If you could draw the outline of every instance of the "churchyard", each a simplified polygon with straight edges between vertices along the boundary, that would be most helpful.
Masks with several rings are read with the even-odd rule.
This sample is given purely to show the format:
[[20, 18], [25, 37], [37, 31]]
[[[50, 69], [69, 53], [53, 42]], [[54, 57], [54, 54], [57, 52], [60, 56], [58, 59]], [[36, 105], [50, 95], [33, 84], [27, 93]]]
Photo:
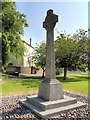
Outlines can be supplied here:
[[[89, 38], [85, 37], [85, 39], [81, 39], [80, 43], [77, 42], [71, 39], [65, 37], [64, 34], [60, 34], [58, 40], [54, 43], [54, 26], [55, 28], [57, 22], [59, 22], [58, 15], [54, 13], [55, 12], [51, 9], [50, 9], [46, 12], [46, 16], [44, 21], [42, 25], [46, 32], [46, 58], [41, 60], [42, 61], [46, 60], [45, 61], [45, 77], [34, 75], [29, 74], [27, 75], [21, 74], [23, 75], [16, 76], [4, 74], [0, 74], [2, 75], [2, 80], [0, 80], [0, 91], [2, 100], [1, 101], [1, 105], [0, 109], [1, 111], [0, 116], [1, 114], [0, 119], [7, 120], [24, 119], [31, 120], [29, 119], [42, 120], [51, 120], [57, 118], [55, 119], [66, 120], [87, 120], [90, 118], [89, 99], [89, 86], [88, 86], [90, 76], [87, 75], [89, 74], [67, 74], [68, 69], [72, 70], [77, 68], [81, 69], [80, 68], [84, 69], [87, 67], [85, 63], [86, 62], [87, 64], [87, 59], [82, 59], [85, 57], [87, 58], [87, 52], [89, 52], [82, 49], [81, 49], [83, 44], [81, 44], [83, 40], [87, 40]], [[56, 60], [59, 68], [61, 64], [63, 69], [64, 67], [64, 71], [61, 75], [56, 75]], [[7, 63], [5, 54], [4, 56], [3, 54], [3, 59], [2, 64], [5, 68], [6, 63]], [[65, 54], [60, 52], [64, 46], [69, 49], [64, 50], [67, 52]], [[61, 45], [62, 41], [59, 47], [58, 44], [61, 40], [59, 39], [61, 39], [65, 42], [63, 46]], [[19, 50], [17, 51], [15, 55], [18, 60], [17, 54], [17, 52], [19, 57], [21, 54]], [[68, 53], [70, 52], [72, 51], [74, 52], [69, 54], [70, 56], [68, 57]], [[63, 54], [65, 58], [62, 60], [61, 58]], [[67, 46], [66, 41], [69, 41], [69, 45]], [[28, 26], [27, 22], [22, 23]], [[77, 44], [80, 47], [77, 51]], [[58, 51], [57, 52], [55, 57], [54, 51]], [[54, 48], [54, 44], [55, 44], [56, 44], [57, 48]], [[72, 44], [70, 50], [69, 47], [70, 43], [71, 44]], [[20, 46], [16, 47], [21, 50]], [[15, 53], [16, 48], [13, 52], [11, 53]], [[59, 51], [60, 46], [62, 46], [62, 47]], [[7, 50], [4, 52], [8, 53]], [[85, 53], [82, 55], [83, 51]], [[88, 43], [86, 42], [85, 46]], [[7, 57], [8, 59], [8, 55], [7, 53]], [[81, 33], [79, 34], [82, 34], [82, 30]], [[42, 56], [44, 56], [43, 53]], [[81, 37], [83, 36], [78, 36]], [[24, 48], [23, 51], [24, 53]], [[23, 47], [22, 45], [20, 44]]]

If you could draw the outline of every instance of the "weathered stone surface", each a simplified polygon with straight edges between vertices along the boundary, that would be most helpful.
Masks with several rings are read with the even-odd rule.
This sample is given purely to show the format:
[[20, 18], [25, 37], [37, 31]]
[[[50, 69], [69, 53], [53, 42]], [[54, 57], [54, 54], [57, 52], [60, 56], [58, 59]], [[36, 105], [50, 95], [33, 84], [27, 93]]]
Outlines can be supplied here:
[[53, 15], [53, 10], [48, 10], [47, 13], [47, 15], [44, 22], [43, 21], [43, 26], [47, 31], [46, 37], [47, 35], [46, 40], [46, 65], [45, 78], [50, 80], [54, 80], [53, 79], [55, 80], [56, 76], [55, 78], [55, 62], [54, 47], [54, 28], [57, 21], [58, 23], [58, 16], [54, 14]]
[[43, 23], [43, 28], [44, 28], [48, 31], [54, 29], [54, 28], [56, 24], [57, 21], [58, 23], [58, 15], [57, 15], [52, 12], [54, 11], [50, 9], [50, 10], [47, 11], [47, 15], [44, 22]]
[[39, 97], [45, 100], [51, 101], [58, 100], [63, 98], [63, 93], [61, 84], [58, 80], [54, 79], [50, 81], [49, 80], [45, 80], [40, 83], [40, 85], [39, 89], [38, 96]]
[[[38, 97], [34, 98], [33, 97], [28, 100], [24, 99], [26, 100], [22, 100], [20, 101], [22, 105], [33, 111], [35, 114], [42, 118], [46, 118], [59, 114], [61, 112], [66, 112], [70, 110], [81, 108], [86, 106], [86, 104], [84, 103], [74, 101], [76, 100], [72, 98], [69, 98], [69, 100], [67, 96], [68, 101], [67, 99], [67, 102], [64, 101], [66, 100], [65, 97], [62, 101], [62, 99], [58, 101], [51, 101], [53, 102], [49, 101], [44, 101], [37, 98]], [[61, 104], [61, 108], [60, 106]]]
[[40, 97], [46, 100], [50, 100], [50, 101], [62, 99], [63, 97], [63, 92], [61, 84], [57, 79], [56, 81], [55, 68], [55, 61], [54, 46], [54, 28], [56, 24], [57, 21], [58, 23], [58, 16], [53, 13], [53, 10], [48, 10], [47, 13], [47, 15], [44, 22], [43, 23], [43, 27], [47, 30], [47, 34], [45, 35], [47, 35], [46, 46], [46, 64], [45, 79], [40, 83], [39, 88], [38, 97]]
[[28, 99], [29, 103], [38, 107], [42, 110], [47, 110], [56, 108], [69, 105], [72, 104], [78, 103], [77, 102], [76, 98], [72, 98], [67, 96], [64, 96], [64, 99], [62, 99], [54, 101], [47, 101], [43, 99], [37, 97], [37, 95], [33, 95], [35, 96], [27, 96], [27, 101]]

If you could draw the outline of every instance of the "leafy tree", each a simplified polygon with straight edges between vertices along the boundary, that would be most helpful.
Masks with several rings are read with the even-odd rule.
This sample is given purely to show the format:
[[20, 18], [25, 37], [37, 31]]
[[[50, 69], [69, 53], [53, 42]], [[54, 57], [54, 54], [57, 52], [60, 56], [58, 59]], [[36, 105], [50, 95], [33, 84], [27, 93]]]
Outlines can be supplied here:
[[6, 64], [8, 64], [10, 59], [9, 56], [10, 55], [12, 55], [15, 59], [19, 61], [23, 57], [25, 49], [23, 42], [24, 41], [22, 41], [20, 36], [24, 34], [24, 27], [27, 27], [28, 25], [26, 19], [26, 15], [22, 14], [18, 11], [16, 10], [16, 6], [15, 2], [2, 2], [2, 54], [3, 52], [2, 57], [2, 64], [4, 67], [8, 65]]
[[55, 42], [55, 57], [56, 61], [55, 59], [56, 63], [56, 67], [59, 68], [64, 68], [64, 78], [63, 78], [65, 81], [67, 74], [68, 67], [69, 69], [71, 66], [71, 61], [74, 55], [75, 50], [74, 52], [76, 46], [76, 42], [71, 39], [69, 35], [62, 34], [58, 34], [60, 35], [58, 36], [56, 41]]
[[85, 71], [87, 67], [87, 59], [88, 61], [87, 54], [88, 53], [87, 48], [88, 44], [87, 43], [88, 37], [87, 39], [86, 31], [82, 30], [79, 30], [78, 32], [71, 37], [69, 36], [71, 35], [60, 34], [59, 32], [59, 35], [56, 40], [55, 43], [55, 47], [56, 63], [56, 67], [61, 68], [59, 67], [64, 68], [64, 78], [63, 78], [65, 81], [67, 74], [67, 70], [74, 70], [74, 71], [76, 70]]
[[37, 67], [41, 67], [43, 71], [42, 77], [44, 77], [45, 71], [46, 55], [46, 45], [43, 41], [40, 45], [38, 43], [34, 50], [34, 55], [33, 59], [35, 64]]
[[1, 1], [0, 3], [0, 71], [1, 73], [2, 61], [2, 32], [1, 34], [2, 30], [2, 13], [1, 15], [2, 10], [1, 7], [2, 9], [1, 5]]
[[88, 55], [89, 51], [88, 47], [89, 49], [88, 44], [89, 44], [88, 41], [89, 40], [88, 37], [88, 32], [84, 30], [80, 29], [77, 31], [78, 32], [74, 34], [72, 38], [74, 39], [72, 40], [76, 40], [78, 44], [77, 45], [75, 57], [79, 59], [76, 59], [76, 61], [75, 68], [81, 70], [79, 71], [84, 71], [85, 72], [87, 70], [88, 66]]
[[88, 52], [89, 50], [88, 55], [88, 70], [90, 74], [90, 27], [88, 30]]

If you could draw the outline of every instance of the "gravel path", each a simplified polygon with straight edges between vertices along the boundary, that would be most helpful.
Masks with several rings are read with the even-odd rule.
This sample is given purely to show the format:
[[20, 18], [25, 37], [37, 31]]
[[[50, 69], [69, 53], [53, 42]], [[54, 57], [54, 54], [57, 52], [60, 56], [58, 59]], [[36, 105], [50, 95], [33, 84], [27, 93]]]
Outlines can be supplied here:
[[[12, 96], [6, 97], [2, 97], [2, 101], [0, 109], [1, 110], [0, 119], [5, 120], [40, 120], [40, 118], [33, 113], [31, 111], [24, 107], [19, 105], [19, 100], [23, 98], [23, 99], [26, 98], [27, 95], [32, 95], [30, 94], [26, 94], [22, 95]], [[52, 119], [57, 120], [90, 120], [90, 110], [88, 106], [85, 108], [79, 109], [71, 111], [69, 111], [65, 113], [60, 113], [58, 116], [50, 118], [46, 119], [48, 120], [54, 120]], [[84, 96], [79, 95], [72, 93], [64, 91], [64, 94], [72, 97], [76, 97], [77, 99], [78, 100], [82, 102], [87, 103], [89, 106], [88, 101], [89, 103], [89, 98]]]

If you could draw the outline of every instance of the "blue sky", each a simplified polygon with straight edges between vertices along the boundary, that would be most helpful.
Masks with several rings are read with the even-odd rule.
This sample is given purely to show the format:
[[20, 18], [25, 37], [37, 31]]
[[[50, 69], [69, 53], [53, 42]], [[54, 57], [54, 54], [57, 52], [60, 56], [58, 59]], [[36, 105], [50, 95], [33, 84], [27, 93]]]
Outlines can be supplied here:
[[22, 35], [22, 39], [29, 43], [29, 40], [31, 37], [32, 41], [32, 46], [35, 46], [37, 42], [38, 44], [47, 38], [45, 38], [46, 34], [46, 30], [43, 27], [43, 22], [45, 19], [46, 15], [46, 11], [50, 9], [53, 9], [53, 12], [58, 15], [59, 20], [55, 27], [54, 31], [55, 33], [55, 39], [58, 34], [57, 31], [61, 32], [62, 31], [66, 30], [66, 34], [71, 34], [75, 33], [75, 31], [79, 29], [83, 29], [87, 30], [88, 28], [88, 3], [86, 2], [17, 2], [16, 5], [16, 9], [22, 13], [26, 14], [28, 16], [26, 17], [29, 25], [29, 27], [24, 30], [25, 32], [23, 37]]

